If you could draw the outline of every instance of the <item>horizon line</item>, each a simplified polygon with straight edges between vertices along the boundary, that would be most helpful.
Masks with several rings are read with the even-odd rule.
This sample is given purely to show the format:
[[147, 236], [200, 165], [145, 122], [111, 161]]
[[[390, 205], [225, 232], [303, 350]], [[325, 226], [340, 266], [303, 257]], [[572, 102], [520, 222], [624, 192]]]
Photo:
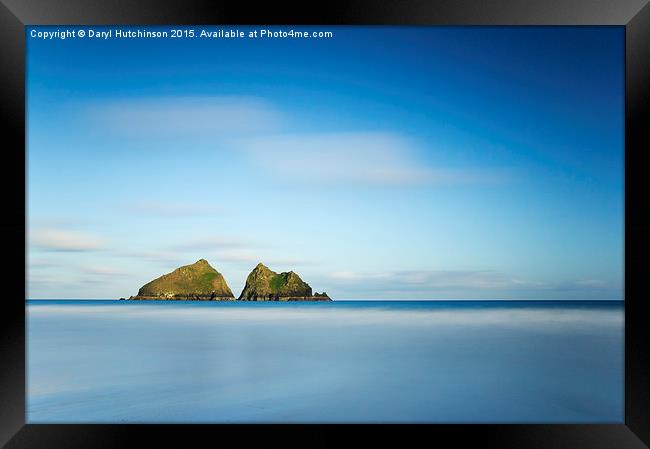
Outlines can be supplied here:
[[[530, 298], [505, 299], [485, 298], [465, 298], [457, 299], [443, 298], [419, 299], [415, 298], [407, 299], [393, 299], [354, 298], [350, 299], [332, 299], [332, 302], [375, 301], [377, 302], [386, 301], [423, 301], [494, 301], [577, 301], [608, 301], [625, 302], [624, 298], [619, 299], [605, 298]], [[137, 301], [127, 299], [121, 300], [118, 298], [26, 298], [25, 301], [118, 301]], [[230, 302], [234, 301], [247, 302], [318, 302], [316, 301], [241, 301], [236, 298], [232, 300], [148, 300], [146, 301], [138, 300], [139, 302], [156, 301], [179, 302]]]

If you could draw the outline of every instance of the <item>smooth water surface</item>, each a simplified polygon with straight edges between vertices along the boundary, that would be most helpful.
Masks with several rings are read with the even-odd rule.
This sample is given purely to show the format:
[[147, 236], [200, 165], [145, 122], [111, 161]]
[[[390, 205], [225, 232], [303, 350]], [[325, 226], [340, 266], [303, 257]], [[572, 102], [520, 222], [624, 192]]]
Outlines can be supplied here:
[[342, 301], [323, 303], [157, 302], [109, 301], [28, 301], [28, 423], [102, 422], [570, 422], [623, 422], [623, 302], [505, 301], [444, 302], [440, 301]]

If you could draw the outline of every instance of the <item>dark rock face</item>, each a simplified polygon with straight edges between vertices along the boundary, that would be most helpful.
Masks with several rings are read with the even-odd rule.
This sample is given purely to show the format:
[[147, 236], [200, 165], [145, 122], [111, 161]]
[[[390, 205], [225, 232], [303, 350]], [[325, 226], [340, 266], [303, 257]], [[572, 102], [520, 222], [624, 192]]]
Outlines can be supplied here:
[[183, 266], [148, 283], [139, 289], [137, 296], [131, 296], [129, 300], [235, 300], [234, 296], [222, 275], [218, 272], [204, 259], [201, 259], [194, 264]]
[[277, 273], [260, 263], [253, 270], [247, 278], [245, 286], [238, 300], [252, 301], [332, 301], [325, 293], [321, 294], [312, 294], [312, 288], [306, 283], [293, 271], [280, 273]]

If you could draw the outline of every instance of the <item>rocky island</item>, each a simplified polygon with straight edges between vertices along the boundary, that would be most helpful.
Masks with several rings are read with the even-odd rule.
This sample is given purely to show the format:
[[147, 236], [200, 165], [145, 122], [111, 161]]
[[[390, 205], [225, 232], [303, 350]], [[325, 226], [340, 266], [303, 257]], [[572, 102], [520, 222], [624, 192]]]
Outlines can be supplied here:
[[131, 296], [129, 300], [235, 300], [234, 296], [223, 276], [204, 259], [200, 259], [194, 264], [183, 266], [146, 284], [139, 289], [137, 296]]
[[[140, 288], [137, 295], [129, 297], [129, 300], [207, 300], [218, 301], [235, 299], [223, 276], [203, 258], [193, 264], [180, 267], [173, 271], [149, 282]], [[332, 301], [326, 293], [312, 293], [312, 288], [293, 271], [288, 272], [276, 273], [260, 262], [247, 277], [246, 284], [238, 299], [242, 301]]]
[[324, 291], [322, 294], [316, 293], [312, 294], [312, 288], [306, 283], [293, 271], [278, 273], [274, 272], [260, 262], [247, 277], [246, 284], [238, 300], [247, 301], [332, 301]]

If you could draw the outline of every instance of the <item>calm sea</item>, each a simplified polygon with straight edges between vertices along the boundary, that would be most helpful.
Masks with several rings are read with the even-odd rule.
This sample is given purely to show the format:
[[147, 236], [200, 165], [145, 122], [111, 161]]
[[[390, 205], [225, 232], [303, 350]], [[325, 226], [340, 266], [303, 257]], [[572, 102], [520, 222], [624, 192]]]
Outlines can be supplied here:
[[27, 411], [29, 423], [284, 422], [466, 422], [623, 423], [624, 316], [622, 302], [508, 301], [447, 302], [443, 301], [337, 301], [330, 303], [153, 302], [107, 301], [29, 301], [27, 305]]

